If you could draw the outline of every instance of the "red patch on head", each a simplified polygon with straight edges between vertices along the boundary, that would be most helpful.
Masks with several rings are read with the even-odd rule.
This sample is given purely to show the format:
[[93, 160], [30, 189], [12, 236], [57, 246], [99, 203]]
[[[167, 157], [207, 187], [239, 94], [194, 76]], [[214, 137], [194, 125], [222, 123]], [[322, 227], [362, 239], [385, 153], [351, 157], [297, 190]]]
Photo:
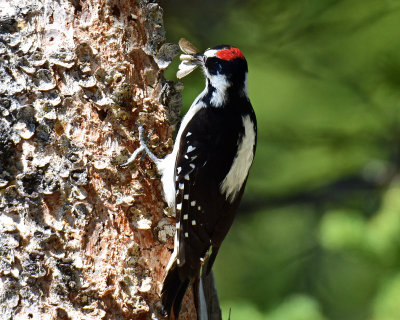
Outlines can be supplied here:
[[223, 60], [225, 60], [229, 61], [234, 59], [239, 58], [243, 59], [244, 57], [244, 56], [241, 51], [238, 48], [232, 47], [229, 48], [220, 50], [215, 53], [216, 56]]

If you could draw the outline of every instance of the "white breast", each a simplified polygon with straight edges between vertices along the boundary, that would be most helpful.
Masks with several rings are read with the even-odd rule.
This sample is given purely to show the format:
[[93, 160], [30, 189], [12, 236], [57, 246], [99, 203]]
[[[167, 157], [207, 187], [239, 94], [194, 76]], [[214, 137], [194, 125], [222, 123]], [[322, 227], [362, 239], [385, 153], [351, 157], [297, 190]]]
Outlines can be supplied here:
[[243, 122], [244, 130], [244, 135], [241, 140], [238, 147], [238, 151], [235, 157], [232, 165], [227, 175], [222, 182], [220, 187], [221, 193], [225, 195], [227, 200], [233, 202], [241, 188], [247, 176], [254, 157], [254, 148], [256, 140], [256, 134], [253, 122], [251, 120], [250, 116], [246, 116], [242, 118]]

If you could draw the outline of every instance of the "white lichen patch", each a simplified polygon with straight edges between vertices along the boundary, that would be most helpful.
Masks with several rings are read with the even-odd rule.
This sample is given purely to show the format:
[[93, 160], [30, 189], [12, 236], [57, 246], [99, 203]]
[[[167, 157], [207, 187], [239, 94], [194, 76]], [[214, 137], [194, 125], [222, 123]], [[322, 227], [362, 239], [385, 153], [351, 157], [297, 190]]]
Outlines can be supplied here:
[[5, 232], [12, 232], [17, 230], [17, 225], [14, 220], [9, 216], [5, 214], [1, 214], [3, 215], [0, 215], [0, 233]]
[[150, 291], [151, 287], [152, 279], [151, 277], [147, 277], [144, 279], [143, 280], [139, 289], [140, 292], [146, 292]]
[[133, 223], [135, 227], [137, 227], [139, 229], [144, 229], [142, 230], [150, 229], [152, 224], [152, 220], [143, 216], [139, 216], [141, 217], [136, 221]]
[[122, 195], [119, 197], [118, 198], [116, 203], [119, 204], [132, 205], [135, 201], [135, 197], [129, 194], [130, 195]]
[[144, 230], [150, 229], [152, 225], [153, 218], [150, 214], [146, 212], [146, 209], [141, 206], [135, 206], [130, 208], [131, 215], [131, 219], [132, 223], [136, 228]]
[[17, 122], [14, 126], [14, 130], [18, 133], [21, 138], [26, 139], [30, 139], [33, 135], [35, 131], [33, 126], [26, 125], [28, 124], [20, 120], [20, 122]]
[[175, 232], [175, 227], [174, 225], [170, 223], [169, 219], [165, 219], [165, 218], [161, 220], [160, 221], [157, 226], [158, 231], [157, 235], [159, 240], [160, 241], [164, 243], [168, 241], [168, 239], [172, 238], [174, 236]]
[[110, 166], [110, 160], [108, 158], [104, 158], [104, 159], [94, 161], [93, 164], [96, 169], [101, 170], [102, 170]]

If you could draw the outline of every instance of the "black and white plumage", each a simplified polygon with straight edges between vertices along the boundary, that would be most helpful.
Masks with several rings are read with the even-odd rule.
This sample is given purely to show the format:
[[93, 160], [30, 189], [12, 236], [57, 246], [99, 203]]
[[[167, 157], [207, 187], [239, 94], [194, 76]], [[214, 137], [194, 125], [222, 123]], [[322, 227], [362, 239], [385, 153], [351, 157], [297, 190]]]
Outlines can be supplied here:
[[243, 193], [249, 170], [253, 160], [256, 147], [256, 118], [247, 94], [247, 62], [239, 49], [225, 45], [206, 50], [203, 54], [198, 54], [195, 49], [183, 49], [187, 54], [181, 56], [182, 62], [177, 76], [184, 76], [199, 66], [203, 69], [206, 79], [206, 88], [196, 99], [183, 119], [177, 135], [172, 153], [162, 160], [156, 158], [145, 145], [141, 146], [156, 163], [161, 175], [166, 202], [176, 210], [176, 229], [174, 251], [169, 261], [161, 295], [163, 307], [169, 317], [172, 313], [178, 318], [182, 300], [189, 286], [198, 281], [204, 260], [211, 249], [206, 272], [210, 271], [219, 248], [232, 224], [235, 214]]

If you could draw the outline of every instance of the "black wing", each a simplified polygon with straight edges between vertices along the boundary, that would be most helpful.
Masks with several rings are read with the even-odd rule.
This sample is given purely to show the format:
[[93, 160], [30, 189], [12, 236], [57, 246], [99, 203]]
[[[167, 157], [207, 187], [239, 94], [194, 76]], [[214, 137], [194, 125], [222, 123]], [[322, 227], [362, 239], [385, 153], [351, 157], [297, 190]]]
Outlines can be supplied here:
[[[225, 197], [220, 190], [220, 185], [231, 167], [238, 148], [238, 143], [243, 125], [240, 117], [229, 119], [224, 111], [213, 108], [205, 108], [198, 111], [186, 127], [181, 136], [179, 149], [176, 162], [176, 209], [179, 226], [177, 237], [178, 241], [178, 266], [182, 266], [182, 272], [191, 274], [192, 276], [197, 274], [201, 265], [199, 261], [203, 259], [210, 246], [219, 247], [233, 221], [235, 211], [241, 196], [242, 191], [234, 202], [227, 202]], [[212, 116], [206, 114], [213, 111]]]

